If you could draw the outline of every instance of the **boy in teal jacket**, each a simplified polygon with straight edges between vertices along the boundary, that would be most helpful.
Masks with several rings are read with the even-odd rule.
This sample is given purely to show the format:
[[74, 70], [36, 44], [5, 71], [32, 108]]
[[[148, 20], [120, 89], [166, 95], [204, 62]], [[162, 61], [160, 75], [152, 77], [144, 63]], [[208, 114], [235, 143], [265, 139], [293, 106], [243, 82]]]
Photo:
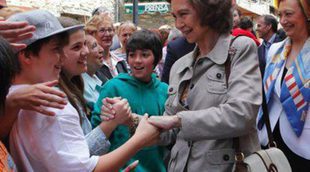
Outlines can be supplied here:
[[[127, 48], [127, 60], [132, 72], [129, 74], [120, 74], [106, 83], [103, 87], [94, 109], [94, 114], [91, 120], [94, 127], [100, 124], [101, 121], [100, 114], [102, 104], [102, 100], [107, 97], [113, 98], [114, 97], [121, 97], [127, 99], [133, 113], [140, 115], [149, 114], [150, 116], [155, 115], [163, 115], [165, 102], [168, 96], [167, 91], [168, 85], [158, 80], [153, 72], [153, 70], [161, 58], [162, 54], [162, 45], [159, 38], [152, 31], [142, 30], [134, 33], [128, 41]], [[135, 171], [142, 172], [165, 172], [166, 168], [164, 165], [164, 147], [156, 146], [151, 146], [146, 148], [145, 148], [136, 154], [126, 165], [128, 165], [135, 160], [139, 160], [139, 164]], [[129, 139], [130, 133], [127, 126], [118, 126], [114, 131], [110, 137], [111, 147], [111, 151], [119, 147]]]

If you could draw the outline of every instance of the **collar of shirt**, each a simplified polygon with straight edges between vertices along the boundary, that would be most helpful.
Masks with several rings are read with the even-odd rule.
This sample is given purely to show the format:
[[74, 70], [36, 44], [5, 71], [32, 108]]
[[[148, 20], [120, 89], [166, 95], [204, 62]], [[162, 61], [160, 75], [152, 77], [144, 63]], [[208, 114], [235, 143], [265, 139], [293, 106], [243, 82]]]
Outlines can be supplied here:
[[276, 34], [273, 34], [271, 38], [267, 41], [265, 41], [264, 39], [263, 44], [265, 47], [266, 48], [269, 50], [270, 47], [274, 41], [276, 36]]

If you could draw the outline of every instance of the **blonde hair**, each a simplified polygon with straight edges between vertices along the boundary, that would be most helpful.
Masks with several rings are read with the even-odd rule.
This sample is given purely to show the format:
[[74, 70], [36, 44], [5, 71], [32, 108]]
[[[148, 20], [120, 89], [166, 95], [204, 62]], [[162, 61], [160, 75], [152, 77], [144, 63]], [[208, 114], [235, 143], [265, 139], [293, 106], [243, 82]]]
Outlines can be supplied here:
[[136, 25], [130, 21], [124, 21], [126, 22], [122, 22], [119, 27], [117, 33], [119, 36], [121, 32], [124, 28], [129, 28], [133, 30], [134, 31], [138, 30], [137, 29]]
[[106, 13], [102, 13], [104, 14], [95, 15], [87, 22], [84, 29], [86, 33], [87, 33], [93, 36], [97, 33], [99, 25], [103, 23], [111, 23], [112, 28], [114, 29], [113, 22], [112, 18]]

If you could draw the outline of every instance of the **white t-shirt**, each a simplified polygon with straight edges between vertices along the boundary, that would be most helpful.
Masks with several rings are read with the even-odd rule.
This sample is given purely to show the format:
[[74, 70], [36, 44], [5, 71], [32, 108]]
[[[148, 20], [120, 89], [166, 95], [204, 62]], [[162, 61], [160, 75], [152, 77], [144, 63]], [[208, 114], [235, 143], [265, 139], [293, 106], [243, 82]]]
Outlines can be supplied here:
[[[33, 111], [23, 110], [20, 111], [10, 133], [10, 145], [11, 153], [19, 171], [49, 171], [53, 172], [62, 171], [70, 172], [76, 171], [80, 172], [93, 171], [99, 159], [99, 156], [90, 156], [88, 147], [80, 123], [80, 119], [78, 113], [70, 103], [68, 103], [63, 110], [52, 108], [48, 109], [55, 112], [56, 116], [47, 116]], [[24, 87], [26, 85], [15, 85], [10, 88], [10, 92], [18, 88]]]

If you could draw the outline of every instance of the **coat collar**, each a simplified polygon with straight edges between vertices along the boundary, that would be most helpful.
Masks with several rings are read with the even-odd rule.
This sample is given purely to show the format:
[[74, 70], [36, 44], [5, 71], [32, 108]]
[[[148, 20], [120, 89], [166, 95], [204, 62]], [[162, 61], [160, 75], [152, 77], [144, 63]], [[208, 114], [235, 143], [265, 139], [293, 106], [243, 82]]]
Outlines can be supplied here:
[[208, 54], [203, 57], [207, 58], [211, 59], [210, 60], [219, 65], [220, 65], [224, 64], [227, 59], [229, 48], [230, 42], [232, 38], [233, 37], [229, 34], [225, 34], [220, 36], [215, 46]]
[[[220, 65], [224, 64], [227, 58], [229, 49], [230, 41], [232, 38], [233, 37], [229, 34], [222, 34], [217, 41], [216, 45], [214, 47], [207, 55], [204, 55], [200, 58], [208, 58], [215, 63], [219, 65]], [[194, 61], [195, 57], [199, 54], [199, 47], [196, 45], [192, 53], [187, 54], [183, 61], [181, 66], [177, 71], [177, 73], [180, 73], [186, 69], [188, 69], [193, 66]]]
[[187, 69], [191, 68], [193, 63], [194, 63], [194, 59], [195, 55], [193, 55], [197, 53], [197, 49], [198, 49], [197, 45], [196, 45], [193, 51], [183, 57], [182, 65], [180, 65], [180, 66], [176, 72], [179, 73], [183, 72], [186, 68]]

